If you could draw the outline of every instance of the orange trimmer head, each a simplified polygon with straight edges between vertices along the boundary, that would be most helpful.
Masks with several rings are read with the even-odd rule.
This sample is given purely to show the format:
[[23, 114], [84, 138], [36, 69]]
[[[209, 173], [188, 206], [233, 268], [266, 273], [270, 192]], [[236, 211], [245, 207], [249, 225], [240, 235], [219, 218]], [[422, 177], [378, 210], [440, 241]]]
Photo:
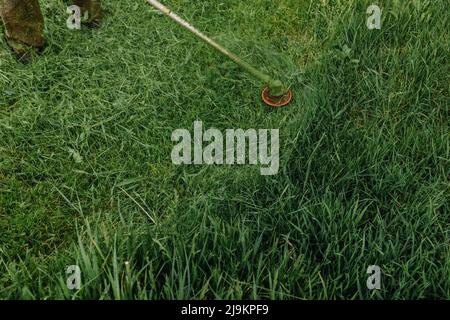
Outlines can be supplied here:
[[293, 98], [293, 94], [291, 90], [287, 90], [289, 91], [284, 95], [280, 97], [276, 97], [270, 96], [269, 92], [269, 88], [268, 86], [263, 89], [262, 94], [262, 99], [264, 103], [272, 107], [282, 107], [287, 105], [291, 102]]

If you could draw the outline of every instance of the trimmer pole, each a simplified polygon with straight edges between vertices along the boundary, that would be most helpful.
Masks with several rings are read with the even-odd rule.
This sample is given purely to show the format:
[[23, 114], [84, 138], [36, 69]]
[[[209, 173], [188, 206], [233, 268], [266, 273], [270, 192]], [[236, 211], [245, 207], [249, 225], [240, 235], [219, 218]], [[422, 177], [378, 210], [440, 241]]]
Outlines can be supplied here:
[[287, 105], [292, 100], [293, 94], [280, 80], [275, 80], [267, 74], [255, 68], [221, 45], [207, 36], [168, 8], [156, 0], [146, 0], [155, 8], [169, 17], [183, 27], [194, 34], [199, 38], [235, 62], [248, 72], [263, 82], [267, 87], [263, 90], [262, 97], [265, 103], [271, 106], [278, 107]]

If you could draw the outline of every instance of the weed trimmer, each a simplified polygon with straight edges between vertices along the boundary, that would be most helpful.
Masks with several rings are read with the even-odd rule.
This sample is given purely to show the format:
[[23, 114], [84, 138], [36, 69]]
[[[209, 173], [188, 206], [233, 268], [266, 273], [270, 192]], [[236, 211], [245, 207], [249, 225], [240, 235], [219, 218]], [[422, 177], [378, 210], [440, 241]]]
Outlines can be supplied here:
[[168, 8], [156, 0], [148, 0], [149, 3], [158, 10], [166, 15], [183, 27], [191, 32], [199, 38], [216, 49], [239, 65], [251, 74], [263, 82], [265, 86], [262, 92], [262, 100], [268, 105], [274, 107], [279, 107], [288, 105], [291, 101], [293, 97], [292, 91], [288, 88], [279, 80], [274, 79], [265, 73], [255, 68], [240, 58], [235, 54], [231, 52], [201, 32]]

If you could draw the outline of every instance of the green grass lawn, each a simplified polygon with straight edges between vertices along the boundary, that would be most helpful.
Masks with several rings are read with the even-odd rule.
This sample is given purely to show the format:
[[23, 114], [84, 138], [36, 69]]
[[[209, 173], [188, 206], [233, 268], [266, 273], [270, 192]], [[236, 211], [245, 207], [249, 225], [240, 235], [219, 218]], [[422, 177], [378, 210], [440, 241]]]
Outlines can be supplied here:
[[[163, 2], [198, 27], [267, 72], [291, 85], [296, 96], [291, 106], [274, 110], [260, 103], [260, 83], [145, 3], [105, 0], [105, 21], [100, 29], [68, 30], [64, 4], [59, 0], [40, 1], [46, 20], [45, 36], [49, 46], [32, 64], [22, 64], [14, 58], [2, 37], [0, 41], [0, 298], [203, 299], [267, 298], [272, 299], [368, 299], [450, 298], [450, 222], [449, 65], [448, 2], [444, 0], [401, 1], [331, 0], [209, 0], [205, 1], [169, 0]], [[261, 177], [258, 166], [175, 166], [171, 162], [172, 132], [180, 127], [192, 130], [194, 120], [202, 120], [205, 127], [226, 128], [280, 129], [280, 169], [278, 175]], [[372, 2], [383, 8], [382, 30], [368, 30], [366, 9]], [[66, 288], [66, 267], [77, 264], [82, 270], [82, 289], [73, 292]], [[382, 289], [370, 291], [366, 286], [369, 265], [380, 265], [382, 272]]]

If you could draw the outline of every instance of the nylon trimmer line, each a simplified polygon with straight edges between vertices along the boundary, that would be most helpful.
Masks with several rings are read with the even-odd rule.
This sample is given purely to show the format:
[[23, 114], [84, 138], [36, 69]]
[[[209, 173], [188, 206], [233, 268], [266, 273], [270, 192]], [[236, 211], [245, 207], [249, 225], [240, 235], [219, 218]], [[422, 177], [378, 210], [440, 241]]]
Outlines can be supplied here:
[[156, 0], [147, 0], [148, 3], [167, 16], [208, 44], [235, 62], [248, 72], [260, 80], [265, 84], [265, 88], [263, 89], [262, 96], [263, 101], [268, 105], [274, 107], [279, 107], [284, 106], [290, 103], [293, 97], [292, 91], [288, 88], [279, 80], [274, 79], [267, 74], [255, 68], [221, 45], [207, 36], [168, 8]]

